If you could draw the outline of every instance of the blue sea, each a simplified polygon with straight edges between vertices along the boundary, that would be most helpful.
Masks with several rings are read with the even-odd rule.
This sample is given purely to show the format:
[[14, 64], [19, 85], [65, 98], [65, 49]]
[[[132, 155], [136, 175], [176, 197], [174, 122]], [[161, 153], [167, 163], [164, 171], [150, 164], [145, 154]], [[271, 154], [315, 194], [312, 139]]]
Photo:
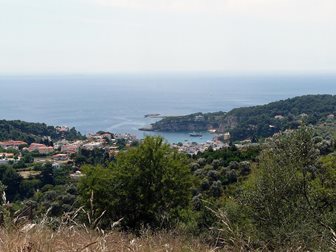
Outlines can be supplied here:
[[[142, 132], [137, 129], [158, 120], [151, 118], [145, 118], [144, 114], [157, 113], [165, 116], [172, 115], [184, 115], [196, 112], [207, 112], [226, 111], [238, 107], [265, 104], [269, 102], [307, 94], [336, 94], [336, 75], [262, 75], [244, 76], [192, 74], [186, 75], [79, 75], [55, 76], [0, 76], [0, 118], [9, 120], [16, 119], [32, 122], [44, 122], [51, 125], [64, 125], [76, 128], [85, 134], [103, 130], [118, 133], [132, 133], [141, 138], [147, 135], [158, 133]], [[182, 133], [160, 133], [164, 137], [170, 142], [189, 141], [203, 142], [212, 138], [212, 134], [204, 133], [203, 138], [189, 138], [189, 132]]]

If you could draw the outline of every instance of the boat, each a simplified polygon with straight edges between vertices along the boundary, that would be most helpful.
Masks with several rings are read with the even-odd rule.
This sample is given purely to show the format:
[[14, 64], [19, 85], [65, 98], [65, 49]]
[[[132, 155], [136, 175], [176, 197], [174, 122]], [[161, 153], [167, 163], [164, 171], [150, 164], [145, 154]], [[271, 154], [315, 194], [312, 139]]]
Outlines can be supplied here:
[[142, 127], [137, 130], [144, 131], [153, 131], [153, 129], [152, 125], [149, 125]]
[[191, 138], [192, 137], [200, 137], [204, 136], [200, 133], [193, 132], [189, 134]]

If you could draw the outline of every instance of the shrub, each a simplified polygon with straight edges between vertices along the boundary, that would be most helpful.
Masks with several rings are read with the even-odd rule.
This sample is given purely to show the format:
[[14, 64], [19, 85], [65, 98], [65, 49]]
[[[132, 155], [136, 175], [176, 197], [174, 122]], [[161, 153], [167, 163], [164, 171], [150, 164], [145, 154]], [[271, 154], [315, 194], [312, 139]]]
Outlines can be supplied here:
[[190, 206], [192, 181], [191, 172], [187, 160], [185, 156], [172, 149], [159, 137], [147, 137], [139, 146], [119, 155], [116, 163], [109, 166], [108, 168], [89, 166], [84, 169], [86, 176], [80, 181], [79, 190], [85, 203], [89, 201], [91, 193], [93, 191], [95, 209], [97, 209], [97, 216], [106, 210], [104, 217], [105, 223], [123, 218], [123, 224], [124, 228], [136, 230], [143, 226], [154, 228], [161, 228], [174, 226], [181, 218], [181, 213]]

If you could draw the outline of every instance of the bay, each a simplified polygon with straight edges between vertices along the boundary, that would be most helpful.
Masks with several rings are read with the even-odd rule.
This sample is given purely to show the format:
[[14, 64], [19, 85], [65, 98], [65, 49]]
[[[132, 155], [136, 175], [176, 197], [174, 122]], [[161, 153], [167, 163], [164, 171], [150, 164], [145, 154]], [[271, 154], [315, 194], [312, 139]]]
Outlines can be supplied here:
[[145, 135], [160, 134], [170, 142], [188, 141], [203, 142], [211, 139], [212, 135], [205, 132], [202, 138], [189, 138], [189, 132], [179, 133], [162, 133], [142, 132], [137, 129], [153, 122], [158, 119], [144, 118], [144, 114], [158, 113], [165, 116], [172, 115], [183, 115], [198, 112], [209, 112], [226, 111], [238, 107], [266, 104], [270, 102], [307, 94], [336, 94], [336, 76], [330, 75], [252, 75], [248, 76], [192, 74], [168, 75], [143, 75], [80, 75], [54, 76], [50, 75], [38, 76], [0, 76], [0, 118], [9, 120], [18, 119], [31, 122], [44, 122], [51, 125], [65, 125], [76, 128], [85, 134], [91, 133], [101, 130], [110, 131], [114, 133], [131, 133], [142, 139]]

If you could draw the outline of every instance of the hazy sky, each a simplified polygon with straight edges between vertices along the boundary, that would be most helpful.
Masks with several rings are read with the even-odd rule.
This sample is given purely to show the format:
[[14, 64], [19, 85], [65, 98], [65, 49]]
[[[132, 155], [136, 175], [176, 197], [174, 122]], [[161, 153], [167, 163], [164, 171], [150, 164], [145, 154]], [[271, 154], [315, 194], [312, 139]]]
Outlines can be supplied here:
[[0, 74], [73, 73], [157, 72], [211, 72], [234, 73], [273, 72], [336, 73], [336, 0], [0, 0]]

